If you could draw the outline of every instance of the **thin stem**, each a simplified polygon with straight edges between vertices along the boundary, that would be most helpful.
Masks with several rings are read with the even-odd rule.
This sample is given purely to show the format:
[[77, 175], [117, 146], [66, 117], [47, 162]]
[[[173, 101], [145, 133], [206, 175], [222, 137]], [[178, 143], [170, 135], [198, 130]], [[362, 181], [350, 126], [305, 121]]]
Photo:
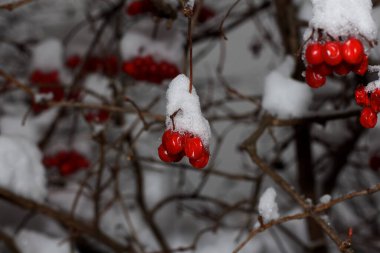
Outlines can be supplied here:
[[189, 89], [189, 93], [192, 93], [193, 85], [193, 56], [192, 39], [192, 15], [189, 15], [188, 18], [188, 41], [189, 59], [189, 66], [190, 76]]

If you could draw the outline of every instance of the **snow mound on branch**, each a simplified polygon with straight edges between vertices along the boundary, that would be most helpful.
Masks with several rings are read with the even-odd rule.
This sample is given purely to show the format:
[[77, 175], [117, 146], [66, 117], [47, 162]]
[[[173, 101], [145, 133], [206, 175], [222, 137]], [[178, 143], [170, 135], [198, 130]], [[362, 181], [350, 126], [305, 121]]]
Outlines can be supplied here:
[[62, 44], [59, 40], [55, 39], [49, 39], [42, 41], [33, 48], [33, 51], [31, 67], [32, 71], [37, 69], [42, 71], [49, 72], [55, 70], [59, 70], [63, 68], [63, 48]]
[[266, 77], [263, 98], [263, 103], [262, 105], [264, 109], [272, 114], [283, 118], [304, 116], [307, 112], [312, 99], [312, 90], [304, 83], [295, 80], [290, 77], [294, 69], [295, 63], [293, 57], [287, 57], [283, 64], [273, 71]]
[[43, 165], [41, 164], [42, 156], [37, 147], [33, 144], [24, 139], [17, 137], [0, 136], [0, 186], [10, 190], [25, 197], [38, 201], [42, 201], [47, 192], [46, 187], [45, 171]]
[[124, 60], [129, 60], [139, 56], [152, 56], [157, 61], [166, 61], [180, 66], [182, 62], [182, 53], [185, 42], [185, 36], [178, 30], [173, 27], [169, 29], [162, 25], [158, 25], [157, 36], [152, 39], [152, 35], [155, 28], [152, 24], [151, 20], [144, 19], [128, 30], [121, 40], [121, 54]]
[[259, 209], [259, 213], [263, 218], [265, 223], [266, 223], [279, 218], [278, 207], [277, 203], [275, 200], [277, 194], [275, 190], [271, 187], [266, 190], [262, 195], [260, 199], [258, 209]]
[[376, 24], [371, 15], [372, 9], [372, 0], [312, 0], [313, 8], [313, 16], [310, 22], [311, 26], [318, 29], [322, 29], [332, 36], [336, 37], [341, 36], [358, 35], [360, 34], [371, 40], [375, 40], [377, 36], [377, 29]]
[[201, 110], [199, 98], [194, 87], [193, 86], [192, 93], [189, 93], [189, 84], [190, 80], [185, 75], [181, 74], [172, 80], [167, 91], [166, 98], [167, 98], [166, 117], [166, 125], [167, 129], [173, 129], [173, 125], [170, 116], [178, 111], [174, 119], [175, 130], [182, 133], [189, 132], [194, 134], [200, 137], [205, 146], [209, 146], [211, 136], [211, 132], [210, 128], [209, 123], [203, 116]]
[[43, 234], [28, 230], [23, 229], [17, 236], [15, 239], [15, 241], [19, 249], [23, 253], [70, 253], [70, 247], [68, 243], [63, 240], [65, 238], [53, 238]]
[[85, 94], [83, 101], [87, 103], [99, 103], [99, 98], [95, 95], [98, 95], [105, 99], [110, 99], [112, 95], [112, 92], [109, 86], [109, 82], [110, 82], [108, 78], [102, 75], [98, 74], [89, 74], [85, 80], [84, 85], [86, 89], [91, 92]]

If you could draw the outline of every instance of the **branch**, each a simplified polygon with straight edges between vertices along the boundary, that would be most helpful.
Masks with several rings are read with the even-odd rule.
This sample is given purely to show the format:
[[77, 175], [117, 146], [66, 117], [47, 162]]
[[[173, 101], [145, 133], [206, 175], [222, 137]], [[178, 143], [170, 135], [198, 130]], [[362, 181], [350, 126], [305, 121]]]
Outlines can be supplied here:
[[17, 8], [22, 7], [22, 6], [32, 2], [34, 0], [20, 0], [15, 2], [9, 3], [7, 3], [0, 5], [0, 9], [4, 9], [10, 11], [12, 11]]

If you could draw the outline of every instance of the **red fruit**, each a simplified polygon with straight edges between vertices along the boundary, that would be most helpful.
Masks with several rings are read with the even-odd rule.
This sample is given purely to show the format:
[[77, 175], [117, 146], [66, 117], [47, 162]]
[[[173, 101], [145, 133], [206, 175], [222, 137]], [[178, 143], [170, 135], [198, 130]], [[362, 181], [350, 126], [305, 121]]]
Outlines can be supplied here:
[[352, 68], [352, 66], [347, 63], [343, 61], [344, 62], [342, 62], [338, 65], [334, 67], [334, 72], [339, 75], [344, 76], [350, 73]]
[[129, 4], [126, 11], [128, 15], [133, 16], [143, 13], [144, 7], [142, 1], [138, 1], [134, 2], [131, 2], [133, 3]]
[[199, 159], [189, 159], [190, 164], [194, 167], [200, 169], [204, 168], [208, 163], [210, 156], [209, 152], [205, 150], [202, 155]]
[[326, 77], [319, 74], [314, 71], [313, 70], [311, 67], [307, 67], [306, 72], [306, 77], [305, 75], [306, 82], [310, 87], [314, 88], [318, 88], [324, 85], [326, 81]]
[[68, 162], [67, 162], [63, 164], [59, 167], [59, 171], [62, 176], [67, 176], [74, 173], [77, 170], [74, 165]]
[[307, 47], [306, 49], [305, 56], [307, 62], [312, 65], [316, 65], [320, 64], [324, 62], [323, 53], [323, 46], [319, 43], [310, 43]]
[[160, 159], [164, 162], [170, 163], [175, 162], [179, 162], [183, 157], [183, 153], [180, 153], [176, 155], [170, 155], [167, 150], [166, 150], [162, 144], [161, 144], [158, 149], [158, 154]]
[[370, 104], [372, 109], [376, 112], [380, 112], [380, 89], [377, 89], [373, 91], [370, 96]]
[[184, 139], [182, 135], [180, 133], [169, 130], [166, 130], [163, 135], [162, 140], [162, 144], [167, 151], [170, 155], [175, 155], [182, 152], [184, 148]]
[[125, 62], [123, 65], [123, 71], [132, 77], [134, 77], [136, 75], [137, 71], [137, 69], [134, 63], [132, 62]]
[[44, 157], [42, 163], [43, 161], [44, 166], [49, 167], [53, 167], [57, 165], [58, 161], [54, 156], [46, 156]]
[[343, 59], [350, 64], [357, 65], [355, 64], [360, 64], [363, 58], [364, 54], [364, 49], [363, 45], [361, 41], [355, 38], [351, 38], [344, 42], [342, 46]]
[[187, 135], [185, 138], [184, 149], [185, 154], [188, 158], [196, 160], [200, 158], [201, 158], [202, 155], [204, 151], [204, 146], [202, 141], [199, 137], [191, 135]]
[[343, 56], [341, 50], [341, 46], [340, 42], [335, 41], [331, 41], [329, 42], [328, 42], [324, 45], [323, 56], [324, 61], [328, 64], [332, 66], [335, 66], [341, 63], [343, 59]]
[[196, 20], [200, 23], [203, 23], [214, 17], [216, 15], [214, 11], [211, 9], [205, 6], [202, 6], [202, 7], [199, 11], [198, 19]]
[[370, 106], [370, 101], [368, 93], [365, 91], [365, 87], [361, 85], [357, 87], [355, 91], [355, 99], [356, 103], [360, 106], [366, 107]]
[[66, 59], [66, 63], [65, 63], [67, 67], [71, 69], [76, 69], [74, 68], [78, 67], [81, 62], [81, 57], [78, 55], [73, 55], [71, 56]]
[[365, 107], [362, 111], [361, 113], [360, 120], [361, 125], [366, 128], [373, 128], [376, 126], [377, 122], [377, 115], [375, 111], [371, 108], [369, 107]]
[[118, 58], [114, 55], [107, 55], [103, 60], [103, 70], [105, 74], [105, 75], [109, 76], [113, 76], [117, 75], [119, 71]]
[[357, 74], [362, 76], [366, 75], [365, 74], [368, 70], [368, 56], [364, 54], [362, 61], [360, 64], [354, 66], [353, 71]]
[[312, 66], [313, 71], [323, 76], [328, 76], [332, 74], [333, 72], [333, 68], [327, 64], [325, 63], [320, 63], [322, 64]]
[[380, 157], [377, 153], [376, 155], [374, 155], [370, 158], [369, 165], [372, 170], [378, 171], [380, 168]]

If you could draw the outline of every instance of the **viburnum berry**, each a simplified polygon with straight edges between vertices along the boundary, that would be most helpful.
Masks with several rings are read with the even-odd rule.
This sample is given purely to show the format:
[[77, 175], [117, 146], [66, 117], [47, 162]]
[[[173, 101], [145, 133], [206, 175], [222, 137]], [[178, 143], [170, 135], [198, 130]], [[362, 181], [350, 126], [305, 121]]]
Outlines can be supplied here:
[[328, 41], [330, 42], [326, 42], [323, 49], [323, 58], [326, 63], [332, 66], [335, 66], [341, 63], [343, 59], [342, 51], [341, 50], [341, 43], [337, 41]]
[[324, 62], [323, 53], [323, 47], [320, 43], [316, 42], [317, 43], [311, 43], [308, 45], [307, 46], [305, 53], [305, 57], [307, 62], [312, 65], [316, 65], [320, 64]]
[[198, 160], [198, 159], [202, 157], [202, 153], [203, 154], [205, 149], [202, 141], [199, 137], [188, 134], [185, 138], [184, 145], [184, 152], [186, 156], [190, 159]]
[[203, 4], [199, 11], [199, 14], [197, 20], [200, 23], [204, 23], [211, 19], [216, 15], [214, 11], [210, 8], [204, 5]]
[[380, 158], [379, 154], [376, 154], [372, 156], [371, 157], [369, 161], [369, 165], [371, 169], [375, 171], [379, 171], [380, 169]]
[[150, 1], [151, 0], [138, 0], [140, 1], [135, 1], [129, 4], [127, 7], [126, 11], [128, 15], [133, 16], [146, 13], [152, 11], [152, 5]]
[[362, 85], [360, 85], [356, 88], [355, 93], [355, 99], [356, 103], [360, 106], [366, 107], [370, 106], [370, 101], [368, 93], [365, 91], [365, 87]]
[[305, 75], [306, 82], [310, 87], [314, 88], [318, 88], [324, 85], [326, 81], [326, 77], [319, 74], [314, 71], [312, 67], [307, 67]]
[[380, 112], [380, 89], [376, 89], [371, 93], [370, 98], [370, 105], [372, 109], [376, 112]]
[[65, 63], [66, 67], [71, 68], [69, 69], [74, 69], [78, 67], [82, 60], [80, 56], [78, 55], [73, 55], [67, 58]]
[[98, 124], [104, 123], [109, 119], [110, 115], [108, 111], [106, 110], [98, 109], [100, 110], [94, 110], [89, 112], [85, 114], [85, 120], [89, 123], [100, 123]]
[[198, 169], [201, 169], [205, 167], [208, 163], [210, 156], [209, 152], [205, 150], [202, 154], [200, 158], [196, 159], [189, 159], [190, 164], [194, 167]]
[[89, 168], [90, 164], [86, 157], [81, 154], [75, 150], [71, 150], [69, 151], [63, 150], [51, 156], [45, 156], [43, 159], [43, 163], [46, 167], [50, 168], [51, 167], [57, 167], [59, 171], [62, 176], [66, 176], [72, 174], [80, 169], [84, 169]]
[[345, 41], [342, 46], [342, 50], [343, 58], [347, 63], [355, 65], [360, 64], [364, 56], [364, 47], [362, 43], [359, 39], [352, 37]]
[[364, 55], [361, 63], [357, 65], [354, 66], [353, 69], [354, 72], [359, 75], [364, 76], [365, 74], [368, 70], [368, 56], [366, 55]]
[[366, 128], [373, 128], [376, 126], [377, 122], [377, 115], [375, 111], [370, 107], [365, 107], [362, 111], [361, 113], [360, 120], [361, 125]]
[[31, 75], [30, 77], [30, 81], [34, 84], [52, 84], [59, 83], [59, 74], [57, 70], [52, 71], [48, 72], [44, 72], [39, 70], [35, 70]]
[[167, 151], [170, 155], [174, 155], [178, 154], [182, 152], [184, 148], [184, 140], [183, 136], [179, 133], [171, 130], [166, 130], [163, 135], [162, 140], [162, 144]]
[[333, 68], [327, 64], [325, 63], [320, 63], [322, 64], [312, 66], [312, 68], [314, 72], [319, 74], [320, 75], [324, 76], [328, 76], [332, 74], [333, 72]]
[[334, 67], [334, 72], [339, 75], [344, 76], [350, 73], [352, 69], [352, 66], [346, 62], [345, 63], [344, 61], [339, 64], [335, 66]]
[[183, 157], [184, 156], [183, 153], [181, 153], [174, 155], [169, 154], [167, 150], [165, 148], [163, 144], [161, 144], [158, 149], [158, 154], [160, 159], [164, 162], [168, 163], [179, 162]]

